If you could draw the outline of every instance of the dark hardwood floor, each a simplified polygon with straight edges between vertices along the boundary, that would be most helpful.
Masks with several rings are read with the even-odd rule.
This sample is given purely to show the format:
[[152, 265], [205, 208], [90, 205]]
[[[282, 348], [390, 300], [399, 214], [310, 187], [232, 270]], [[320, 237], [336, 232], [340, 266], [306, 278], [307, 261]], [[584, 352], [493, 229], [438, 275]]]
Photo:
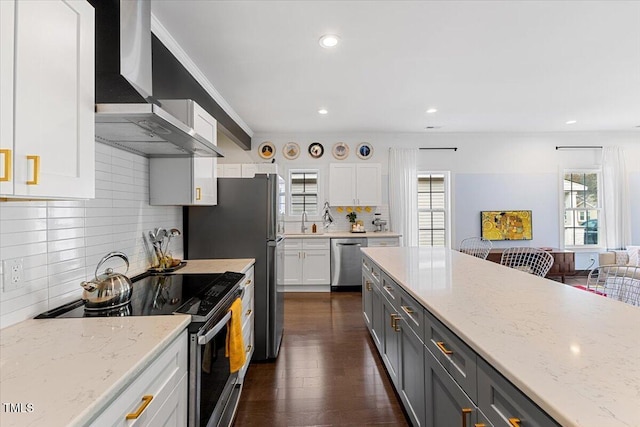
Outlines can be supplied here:
[[247, 374], [234, 426], [320, 426], [339, 425], [362, 426], [408, 426], [405, 416], [363, 321], [361, 309], [361, 294], [357, 292], [335, 292], [331, 293], [287, 293], [285, 297], [285, 331], [279, 356], [275, 362], [252, 363]]

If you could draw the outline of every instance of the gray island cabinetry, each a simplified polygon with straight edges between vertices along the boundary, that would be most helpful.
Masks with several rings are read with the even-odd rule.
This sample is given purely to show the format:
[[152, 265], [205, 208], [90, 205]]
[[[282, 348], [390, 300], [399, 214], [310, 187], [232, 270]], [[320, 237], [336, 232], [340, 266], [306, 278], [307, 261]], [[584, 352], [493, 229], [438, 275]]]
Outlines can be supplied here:
[[[446, 249], [445, 248], [363, 248], [362, 277], [363, 318], [390, 378], [413, 426], [434, 427], [467, 426], [615, 426], [638, 425], [637, 391], [640, 384], [640, 370], [634, 355], [640, 350], [640, 343], [631, 339], [635, 332], [610, 328], [617, 322], [639, 322], [640, 318], [637, 308], [552, 281]], [[610, 352], [605, 349], [632, 342], [630, 352]], [[626, 369], [605, 369], [607, 362]]]

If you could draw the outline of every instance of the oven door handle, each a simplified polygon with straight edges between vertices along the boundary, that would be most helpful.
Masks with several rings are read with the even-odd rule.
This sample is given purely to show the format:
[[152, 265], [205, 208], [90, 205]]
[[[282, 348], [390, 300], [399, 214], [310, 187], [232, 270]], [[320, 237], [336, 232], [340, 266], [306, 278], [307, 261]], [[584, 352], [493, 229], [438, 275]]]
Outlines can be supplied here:
[[198, 344], [203, 345], [207, 344], [226, 324], [230, 320], [232, 312], [230, 310], [216, 325], [205, 334], [203, 335], [198, 334]]

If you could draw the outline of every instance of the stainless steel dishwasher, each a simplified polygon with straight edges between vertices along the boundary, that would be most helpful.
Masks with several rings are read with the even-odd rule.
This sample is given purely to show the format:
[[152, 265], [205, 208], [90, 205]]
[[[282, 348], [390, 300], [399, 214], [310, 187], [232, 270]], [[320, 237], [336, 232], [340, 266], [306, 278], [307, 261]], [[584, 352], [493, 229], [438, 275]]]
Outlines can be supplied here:
[[331, 291], [361, 289], [362, 259], [362, 254], [360, 248], [367, 246], [367, 238], [331, 238]]

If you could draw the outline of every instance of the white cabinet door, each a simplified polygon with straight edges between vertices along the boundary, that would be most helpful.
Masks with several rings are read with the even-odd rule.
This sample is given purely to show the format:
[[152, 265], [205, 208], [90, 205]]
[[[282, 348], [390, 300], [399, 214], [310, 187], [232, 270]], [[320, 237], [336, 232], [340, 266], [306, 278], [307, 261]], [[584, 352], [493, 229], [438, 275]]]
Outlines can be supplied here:
[[[48, 1], [9, 1], [12, 5], [2, 3], [2, 140], [0, 144], [4, 174], [11, 168], [13, 184], [13, 193], [3, 193], [10, 185], [2, 185], [3, 196], [50, 198], [93, 198], [95, 193], [94, 170], [95, 143], [94, 120], [94, 9], [84, 0], [52, 0]], [[13, 137], [10, 129], [5, 129], [11, 115], [13, 123]], [[4, 75], [9, 69], [13, 74], [13, 85], [8, 85], [10, 74]], [[13, 96], [13, 108], [5, 109]], [[9, 65], [11, 52], [14, 61]], [[11, 24], [14, 31], [9, 35]]]
[[367, 205], [372, 205], [377, 206], [381, 204], [381, 164], [356, 164], [356, 204], [360, 206]]
[[360, 206], [369, 205], [376, 206], [381, 204], [381, 164], [330, 164], [330, 171], [329, 200], [331, 206], [352, 205]]
[[284, 285], [297, 285], [302, 283], [303, 273], [302, 252], [295, 250], [284, 250]]
[[330, 252], [327, 250], [305, 250], [303, 253], [303, 277], [302, 284], [309, 285], [325, 285], [330, 284]]
[[216, 158], [208, 158], [198, 157], [192, 159], [193, 163], [193, 184], [194, 190], [192, 202], [195, 205], [217, 205], [217, 173]]
[[13, 162], [14, 145], [13, 138], [13, 84], [14, 34], [14, 24], [15, 2], [11, 1], [0, 1], [0, 116], [0, 195], [14, 195]]
[[330, 183], [329, 188], [329, 200], [331, 206], [352, 205], [356, 205], [356, 181], [354, 165], [352, 164], [332, 164], [330, 166], [330, 174], [329, 179]]

